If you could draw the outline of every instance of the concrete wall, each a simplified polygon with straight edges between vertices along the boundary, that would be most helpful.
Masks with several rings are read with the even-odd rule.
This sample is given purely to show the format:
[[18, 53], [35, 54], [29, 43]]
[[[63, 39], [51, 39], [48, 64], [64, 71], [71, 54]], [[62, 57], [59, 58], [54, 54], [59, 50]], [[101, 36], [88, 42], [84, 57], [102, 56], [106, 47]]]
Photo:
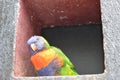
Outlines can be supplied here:
[[119, 28], [120, 22], [120, 1], [118, 0], [110, 0], [112, 1], [105, 0], [101, 0], [102, 19], [103, 28], [104, 38], [104, 42], [105, 58], [105, 62], [106, 68], [105, 73], [96, 75], [83, 75], [71, 77], [35, 77], [14, 77], [13, 73], [14, 69], [13, 66], [14, 48], [15, 30], [17, 19], [19, 5], [17, 0], [0, 0], [0, 52], [0, 80], [41, 80], [39, 79], [44, 80], [120, 80], [120, 58], [119, 60], [120, 56], [120, 26]]
[[13, 69], [13, 54], [14, 50], [13, 49], [15, 33], [15, 28], [17, 20], [18, 3], [18, 1], [16, 0], [0, 0], [0, 80], [9, 80], [11, 76], [11, 72]]
[[105, 59], [106, 67], [106, 79], [109, 80], [120, 80], [120, 12], [119, 14], [120, 10], [120, 0], [109, 0], [111, 1], [105, 0], [101, 0], [101, 4], [102, 16], [103, 29], [104, 37], [104, 45], [105, 55], [106, 61]]

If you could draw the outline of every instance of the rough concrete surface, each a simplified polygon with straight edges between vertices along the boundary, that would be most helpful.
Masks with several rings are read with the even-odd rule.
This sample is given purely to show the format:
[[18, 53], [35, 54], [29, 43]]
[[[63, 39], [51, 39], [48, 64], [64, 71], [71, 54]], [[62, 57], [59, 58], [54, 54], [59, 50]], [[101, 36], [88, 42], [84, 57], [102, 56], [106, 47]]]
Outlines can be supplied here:
[[18, 8], [18, 1], [14, 0], [0, 0], [0, 52], [1, 50], [0, 55], [0, 80], [9, 80], [11, 75], [11, 73], [13, 66], [13, 50], [14, 52], [13, 47], [13, 45], [15, 33], [15, 28], [16, 22], [17, 18], [16, 20], [17, 14], [17, 9], [15, 8]]
[[101, 0], [102, 22], [103, 24], [104, 42], [105, 56], [105, 62], [106, 68], [105, 73], [96, 75], [83, 75], [72, 77], [36, 77], [14, 77], [12, 73], [14, 69], [13, 66], [14, 48], [13, 48], [15, 36], [15, 28], [17, 20], [18, 10], [18, 1], [16, 0], [0, 0], [0, 52], [0, 80], [41, 80], [39, 79], [44, 80], [120, 80], [120, 26], [120, 0]]
[[101, 0], [101, 4], [102, 16], [103, 26], [104, 42], [105, 55], [106, 67], [106, 73], [107, 71], [106, 78], [108, 80], [120, 80], [120, 0], [109, 0], [111, 1], [105, 0]]

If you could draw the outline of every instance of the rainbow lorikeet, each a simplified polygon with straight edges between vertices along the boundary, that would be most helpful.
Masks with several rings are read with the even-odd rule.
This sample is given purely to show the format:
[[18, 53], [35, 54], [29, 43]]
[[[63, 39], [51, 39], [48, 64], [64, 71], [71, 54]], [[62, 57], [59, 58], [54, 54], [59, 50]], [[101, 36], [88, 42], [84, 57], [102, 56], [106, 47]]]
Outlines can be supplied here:
[[33, 36], [27, 41], [29, 42], [27, 42], [30, 48], [31, 57], [31, 61], [33, 65], [34, 66], [36, 71], [39, 74], [37, 75], [44, 76], [48, 76], [63, 75], [77, 75], [79, 74], [75, 71], [74, 66], [70, 60], [68, 58], [60, 49], [53, 46], [50, 46], [46, 39], [41, 36]]

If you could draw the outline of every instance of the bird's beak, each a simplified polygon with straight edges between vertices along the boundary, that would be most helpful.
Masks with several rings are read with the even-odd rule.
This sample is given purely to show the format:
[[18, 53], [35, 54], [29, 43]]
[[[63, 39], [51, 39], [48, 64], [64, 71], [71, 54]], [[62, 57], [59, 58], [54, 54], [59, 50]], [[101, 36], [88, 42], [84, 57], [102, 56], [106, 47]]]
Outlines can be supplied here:
[[35, 51], [38, 49], [36, 45], [35, 44], [31, 44], [30, 46], [34, 52]]

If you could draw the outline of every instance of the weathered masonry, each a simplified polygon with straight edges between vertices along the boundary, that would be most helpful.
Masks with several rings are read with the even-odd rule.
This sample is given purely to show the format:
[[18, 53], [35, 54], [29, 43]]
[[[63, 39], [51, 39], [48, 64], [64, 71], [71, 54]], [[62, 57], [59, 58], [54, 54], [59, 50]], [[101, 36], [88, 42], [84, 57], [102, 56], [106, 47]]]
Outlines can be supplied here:
[[[120, 40], [120, 26], [119, 28], [120, 22], [120, 13], [119, 15], [120, 9], [120, 1], [116, 0], [110, 0], [112, 1], [104, 0], [91, 0], [90, 2], [87, 0], [65, 0], [61, 1], [55, 0], [52, 2], [48, 0], [43, 1], [41, 0], [10, 0], [0, 0], [0, 52], [1, 50], [0, 57], [0, 80], [40, 80], [38, 79], [47, 80], [99, 80], [119, 80], [120, 78], [120, 67], [119, 69], [120, 63], [120, 44], [119, 46]], [[28, 50], [25, 43], [28, 38], [33, 35], [43, 35], [47, 32], [47, 36], [51, 36], [49, 32], [52, 31], [46, 27], [51, 26], [54, 30], [54, 26], [67, 26], [73, 29], [71, 26], [79, 25], [78, 27], [86, 27], [86, 29], [90, 30], [91, 32], [91, 29], [87, 28], [93, 26], [93, 25], [89, 26], [83, 25], [80, 24], [90, 24], [90, 23], [94, 24], [98, 24], [102, 23], [102, 25], [98, 25], [103, 28], [97, 30], [102, 31], [100, 34], [103, 33], [103, 48], [99, 47], [104, 50], [101, 53], [104, 51], [104, 54], [100, 56], [104, 56], [104, 59], [100, 59], [100, 60], [104, 60], [102, 64], [101, 62], [100, 68], [96, 69], [96, 71], [101, 68], [101, 71], [95, 72], [91, 72], [91, 74], [88, 73], [83, 71], [83, 75], [85, 72], [85, 75], [75, 76], [66, 76], [38, 77], [34, 72], [34, 70], [30, 65], [29, 59]], [[62, 45], [56, 44], [60, 47]], [[64, 47], [63, 50], [67, 51]], [[61, 28], [58, 29], [63, 31]], [[81, 34], [79, 33], [73, 33], [76, 34]], [[85, 28], [80, 28], [83, 30]], [[101, 41], [102, 38], [99, 37]], [[54, 42], [50, 42], [53, 43], [54, 45]], [[92, 37], [93, 38], [97, 36]], [[98, 40], [98, 38], [95, 39]], [[38, 27], [41, 26], [43, 27]], [[89, 33], [84, 33], [87, 34]], [[74, 63], [74, 58], [73, 61]]]

